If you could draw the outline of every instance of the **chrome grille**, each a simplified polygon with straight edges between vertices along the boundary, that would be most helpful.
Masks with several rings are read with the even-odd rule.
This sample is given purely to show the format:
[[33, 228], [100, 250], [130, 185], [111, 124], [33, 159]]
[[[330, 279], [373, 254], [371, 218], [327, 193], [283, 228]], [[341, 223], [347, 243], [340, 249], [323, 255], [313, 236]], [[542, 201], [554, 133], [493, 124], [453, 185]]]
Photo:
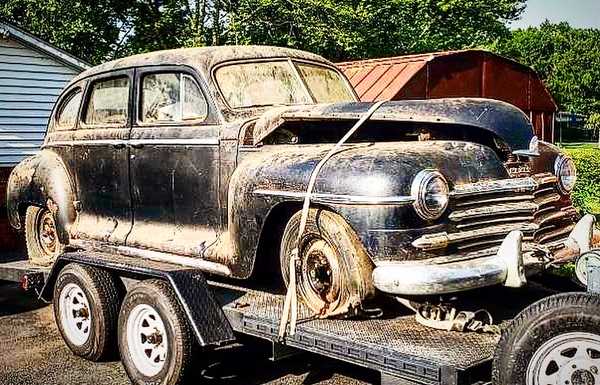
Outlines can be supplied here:
[[553, 174], [540, 174], [531, 177], [481, 182], [456, 186], [450, 197], [449, 226], [447, 232], [425, 235], [413, 242], [415, 247], [425, 250], [447, 248], [457, 252], [470, 252], [492, 247], [498, 246], [510, 231], [519, 230], [523, 232], [525, 242], [546, 244], [564, 239], [573, 228], [576, 212], [570, 202], [563, 200], [556, 187], [557, 179]]

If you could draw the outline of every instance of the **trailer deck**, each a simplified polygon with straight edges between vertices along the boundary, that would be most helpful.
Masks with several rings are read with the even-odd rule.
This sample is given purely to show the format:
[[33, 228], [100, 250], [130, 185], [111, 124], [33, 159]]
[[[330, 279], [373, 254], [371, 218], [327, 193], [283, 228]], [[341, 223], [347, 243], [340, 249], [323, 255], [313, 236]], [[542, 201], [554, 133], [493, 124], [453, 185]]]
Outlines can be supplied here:
[[[288, 346], [335, 358], [380, 371], [384, 377], [393, 376], [396, 384], [474, 384], [489, 377], [491, 359], [498, 339], [497, 335], [489, 334], [448, 332], [427, 328], [417, 323], [411, 314], [389, 318], [359, 320], [353, 319], [338, 319], [312, 320], [299, 323], [294, 336], [287, 336], [284, 343]], [[211, 282], [214, 292], [234, 330], [238, 332], [274, 341], [278, 340], [279, 317], [285, 296]], [[308, 310], [301, 307], [299, 319], [310, 317]]]
[[[209, 287], [234, 331], [239, 333], [273, 341], [274, 347], [290, 350], [306, 351], [327, 356], [381, 372], [383, 383], [392, 383], [400, 385], [436, 385], [483, 384], [489, 381], [492, 356], [499, 337], [493, 334], [450, 332], [431, 329], [418, 324], [411, 313], [403, 313], [399, 304], [394, 312], [384, 312], [382, 317], [374, 319], [312, 319], [308, 309], [299, 304], [299, 321], [295, 334], [282, 340], [278, 339], [278, 328], [285, 295], [280, 292], [268, 292], [224, 282], [208, 281]], [[0, 279], [19, 281], [24, 274], [46, 276], [49, 270], [31, 266], [24, 260], [9, 260], [0, 264]], [[520, 301], [513, 298], [494, 298], [498, 308], [506, 308], [509, 302], [516, 308], [522, 308], [522, 302], [536, 300], [535, 294], [531, 299], [524, 299], [521, 291]], [[163, 269], [181, 269], [180, 266], [145, 261], [143, 265]], [[121, 263], [140, 265], [141, 261], [122, 256]], [[501, 322], [506, 322], [515, 314], [508, 312]], [[489, 298], [489, 294], [483, 294], [483, 298]]]

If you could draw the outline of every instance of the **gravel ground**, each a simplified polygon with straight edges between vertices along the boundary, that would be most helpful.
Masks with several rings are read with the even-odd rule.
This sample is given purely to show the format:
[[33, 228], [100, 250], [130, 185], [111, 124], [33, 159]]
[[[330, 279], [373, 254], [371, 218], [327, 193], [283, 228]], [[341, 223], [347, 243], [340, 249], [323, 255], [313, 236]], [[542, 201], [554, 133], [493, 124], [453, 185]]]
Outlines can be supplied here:
[[[64, 344], [54, 323], [52, 307], [40, 303], [33, 298], [22, 293], [16, 285], [0, 282], [0, 385], [49, 385], [53, 384], [102, 385], [125, 385], [129, 382], [119, 361], [99, 363], [92, 363], [73, 356]], [[269, 347], [256, 341], [250, 341], [242, 345], [236, 345], [211, 352], [199, 369], [200, 382], [207, 385], [309, 384], [329, 384], [333, 385], [378, 383], [378, 377], [376, 373], [322, 357], [306, 354], [296, 356], [274, 363], [268, 360]]]

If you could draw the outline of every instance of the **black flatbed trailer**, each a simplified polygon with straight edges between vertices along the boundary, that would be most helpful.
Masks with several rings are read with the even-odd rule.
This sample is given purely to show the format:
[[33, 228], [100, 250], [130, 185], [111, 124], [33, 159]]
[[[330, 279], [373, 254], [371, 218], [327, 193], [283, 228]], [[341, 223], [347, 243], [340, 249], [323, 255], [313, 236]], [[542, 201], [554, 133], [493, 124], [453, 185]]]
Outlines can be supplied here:
[[[412, 314], [390, 316], [374, 319], [311, 319], [308, 309], [300, 306], [299, 319], [295, 335], [287, 335], [283, 341], [278, 338], [279, 319], [285, 296], [280, 293], [273, 293], [223, 282], [207, 281], [209, 288], [233, 330], [238, 333], [273, 341], [275, 355], [285, 356], [298, 351], [305, 351], [341, 360], [380, 372], [383, 384], [414, 385], [481, 385], [489, 383], [493, 353], [498, 341], [499, 335], [480, 333], [464, 333], [436, 330], [425, 327], [416, 322]], [[10, 259], [0, 264], [0, 280], [34, 282], [42, 277], [47, 278], [50, 270], [31, 266], [27, 261]], [[150, 262], [153, 269], [182, 269], [169, 264]], [[599, 267], [593, 276], [600, 278]], [[140, 264], [139, 260], [130, 260], [134, 264]]]

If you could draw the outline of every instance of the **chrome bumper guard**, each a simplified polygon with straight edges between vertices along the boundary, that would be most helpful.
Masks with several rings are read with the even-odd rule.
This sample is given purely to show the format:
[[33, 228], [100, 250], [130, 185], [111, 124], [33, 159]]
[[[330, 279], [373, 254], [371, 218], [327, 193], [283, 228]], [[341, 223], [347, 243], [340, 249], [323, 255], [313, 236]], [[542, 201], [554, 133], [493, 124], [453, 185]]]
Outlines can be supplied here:
[[[495, 255], [489, 256], [458, 260], [458, 261], [443, 257], [420, 261], [392, 262], [380, 262], [373, 271], [373, 279], [375, 287], [383, 292], [396, 295], [435, 295], [452, 293], [501, 284], [505, 286], [517, 288], [525, 285], [527, 281], [526, 277], [527, 267], [540, 265], [539, 259], [524, 255], [522, 248], [522, 240], [523, 236], [521, 231], [512, 231], [506, 236]], [[581, 218], [571, 232], [564, 243], [564, 248], [554, 257], [562, 262], [572, 260], [581, 254], [590, 250], [594, 236], [595, 217], [588, 214]]]

